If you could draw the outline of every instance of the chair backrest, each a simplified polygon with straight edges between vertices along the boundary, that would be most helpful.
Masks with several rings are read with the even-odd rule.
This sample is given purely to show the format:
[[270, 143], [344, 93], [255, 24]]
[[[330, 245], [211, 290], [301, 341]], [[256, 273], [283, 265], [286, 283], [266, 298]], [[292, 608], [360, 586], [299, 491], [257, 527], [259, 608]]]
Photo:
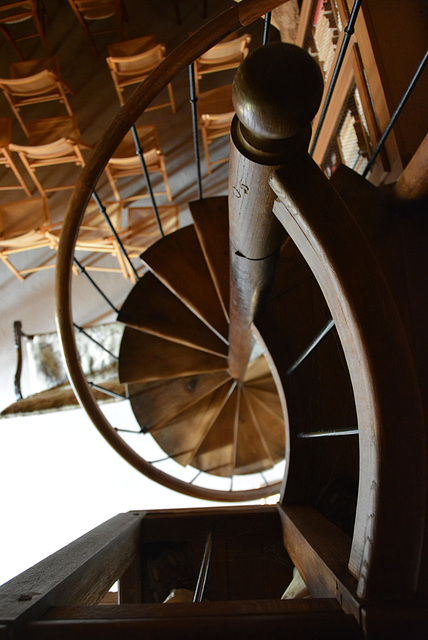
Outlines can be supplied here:
[[212, 65], [227, 63], [243, 59], [248, 51], [248, 47], [251, 37], [248, 33], [230, 40], [221, 42], [210, 49], [198, 58], [197, 62], [201, 62]]
[[118, 10], [119, 4], [118, 0], [69, 0], [70, 4], [75, 6], [75, 7], [85, 19], [90, 20], [106, 19], [116, 14]]
[[26, 20], [32, 18], [35, 12], [35, 4], [34, 0], [24, 0], [20, 2], [12, 2], [0, 7], [0, 24], [15, 24]]
[[8, 94], [17, 98], [21, 98], [46, 94], [50, 93], [57, 88], [57, 79], [54, 73], [49, 70], [45, 70], [26, 78], [12, 79], [8, 79], [0, 78], [0, 87], [5, 90]]
[[44, 145], [30, 146], [11, 144], [9, 149], [23, 154], [28, 158], [41, 161], [47, 161], [68, 156], [76, 157], [75, 150], [72, 141], [65, 138], [61, 138], [56, 141]]
[[225, 132], [229, 130], [235, 111], [226, 113], [222, 114], [203, 114], [201, 117], [201, 121], [203, 125], [206, 129], [214, 134], [224, 130]]
[[130, 56], [120, 57], [111, 56], [107, 58], [107, 61], [111, 70], [120, 77], [121, 76], [125, 77], [138, 75], [147, 75], [152, 70], [158, 66], [165, 56], [165, 46], [162, 44], [157, 44], [152, 48], [142, 53]]

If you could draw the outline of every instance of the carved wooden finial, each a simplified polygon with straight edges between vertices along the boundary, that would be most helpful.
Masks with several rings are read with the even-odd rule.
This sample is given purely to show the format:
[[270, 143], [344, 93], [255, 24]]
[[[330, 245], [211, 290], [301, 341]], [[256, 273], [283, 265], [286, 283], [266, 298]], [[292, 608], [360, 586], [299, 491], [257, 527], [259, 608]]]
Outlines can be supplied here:
[[275, 43], [260, 48], [248, 56], [241, 65], [236, 74], [233, 86], [233, 100], [236, 113], [241, 125], [251, 138], [274, 140], [289, 138], [298, 134], [308, 127], [319, 107], [323, 90], [323, 81], [322, 74], [317, 64], [309, 54], [297, 46], [286, 43]]

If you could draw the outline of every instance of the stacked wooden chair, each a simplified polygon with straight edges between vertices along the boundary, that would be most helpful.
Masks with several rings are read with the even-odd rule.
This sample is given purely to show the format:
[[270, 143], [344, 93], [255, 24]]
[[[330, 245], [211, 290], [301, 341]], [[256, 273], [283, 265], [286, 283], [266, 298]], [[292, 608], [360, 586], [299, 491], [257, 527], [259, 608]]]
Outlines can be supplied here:
[[[109, 55], [107, 61], [120, 103], [123, 107], [124, 103], [123, 93], [126, 86], [138, 84], [146, 79], [149, 74], [160, 64], [165, 57], [165, 45], [157, 43], [155, 37], [151, 35], [115, 44], [109, 45]], [[171, 84], [168, 84], [169, 101], [168, 102], [152, 106], [145, 110], [161, 108], [169, 105], [174, 114], [176, 110], [174, 96]]]
[[[121, 231], [122, 240], [130, 258], [139, 257], [142, 252], [161, 237], [160, 230], [153, 209], [149, 207], [130, 206], [127, 210], [127, 214], [128, 218], [126, 226]], [[159, 206], [158, 209], [159, 217], [162, 227], [163, 234], [166, 235], [175, 231], [179, 228], [179, 207], [175, 205]]]
[[21, 108], [28, 105], [53, 101], [62, 102], [69, 116], [73, 115], [66, 93], [72, 93], [62, 78], [59, 67], [58, 57], [51, 57], [42, 59], [26, 61], [12, 64], [10, 70], [11, 78], [0, 78], [0, 86], [12, 110], [27, 137], [28, 131], [20, 113]]
[[[131, 176], [141, 175], [143, 184], [143, 171], [140, 159], [136, 152], [136, 148], [134, 138], [132, 132], [128, 132], [113, 155], [109, 160], [105, 170], [116, 201], [121, 202], [136, 200], [149, 196], [149, 192], [145, 189], [138, 194], [123, 198], [120, 196], [117, 185], [117, 180]], [[155, 192], [154, 195], [166, 195], [170, 202], [172, 198], [165, 165], [164, 155], [161, 149], [156, 125], [147, 125], [137, 126], [136, 129], [143, 152], [144, 160], [149, 174], [155, 172], [161, 174], [165, 185], [165, 190]]]
[[36, 169], [48, 166], [55, 166], [59, 164], [74, 164], [83, 168], [85, 162], [80, 148], [91, 148], [80, 140], [80, 134], [76, 116], [64, 116], [37, 120], [28, 122], [28, 135], [29, 145], [10, 144], [10, 149], [18, 153], [21, 160], [41, 195], [46, 196], [50, 192], [73, 188], [75, 185], [59, 185], [52, 187], [43, 187], [36, 174]]
[[14, 174], [19, 184], [17, 185], [4, 185], [0, 186], [0, 191], [19, 190], [23, 190], [27, 196], [30, 196], [31, 194], [27, 186], [16, 165], [10, 152], [11, 141], [12, 137], [12, 117], [0, 117], [0, 165], [3, 165], [11, 170]]
[[125, 6], [123, 0], [68, 0], [71, 7], [90, 42], [95, 54], [99, 53], [93, 35], [94, 35], [89, 28], [90, 23], [116, 18], [117, 23], [117, 27], [95, 32], [93, 33], [102, 34], [109, 33], [113, 31], [119, 31], [121, 37], [123, 40], [123, 22], [126, 17]]
[[[24, 57], [17, 43], [32, 38], [38, 37], [43, 45], [47, 54], [51, 54], [50, 48], [45, 33], [45, 21], [47, 14], [45, 7], [42, 0], [23, 0], [8, 2], [7, 1], [0, 6], [0, 31], [4, 36], [15, 51], [20, 59], [24, 61]], [[18, 33], [16, 26], [21, 23], [33, 21], [35, 30], [27, 32], [22, 32]]]
[[234, 115], [234, 109], [232, 101], [232, 85], [230, 84], [200, 94], [198, 100], [199, 127], [201, 132], [208, 174], [211, 174], [212, 166], [216, 164], [220, 164], [228, 161], [229, 157], [210, 161], [209, 146], [212, 141], [217, 138], [230, 135], [231, 122]]
[[54, 263], [49, 260], [41, 264], [28, 264], [24, 267], [17, 266], [11, 262], [10, 257], [16, 254], [47, 248], [56, 249], [56, 244], [49, 234], [51, 226], [48, 204], [46, 198], [30, 198], [20, 201], [0, 205], [0, 259], [19, 280], [23, 281], [26, 276], [37, 271], [53, 267]]
[[199, 82], [204, 75], [237, 68], [248, 54], [251, 37], [248, 33], [240, 36], [235, 33], [229, 36], [195, 60], [195, 79], [197, 92], [199, 92]]

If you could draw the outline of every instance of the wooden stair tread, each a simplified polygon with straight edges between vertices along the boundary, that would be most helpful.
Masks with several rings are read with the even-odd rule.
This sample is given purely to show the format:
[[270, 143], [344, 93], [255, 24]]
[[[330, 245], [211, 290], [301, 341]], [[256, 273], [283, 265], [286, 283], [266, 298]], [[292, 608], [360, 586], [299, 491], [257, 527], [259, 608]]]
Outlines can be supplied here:
[[283, 459], [285, 454], [285, 427], [284, 420], [276, 415], [276, 413], [270, 410], [264, 403], [259, 401], [252, 393], [245, 389], [244, 392], [247, 402], [252, 414], [253, 419], [257, 424], [269, 451], [272, 459], [275, 463]]
[[236, 386], [216, 419], [216, 420], [195, 454], [191, 462], [193, 466], [203, 471], [210, 472], [220, 476], [230, 476], [233, 471], [233, 464], [235, 440], [235, 428], [237, 421], [237, 414], [239, 407], [239, 393]]
[[188, 226], [166, 236], [147, 249], [141, 256], [142, 261], [156, 276], [160, 280], [187, 306], [224, 341], [227, 342], [228, 332], [228, 324], [223, 312], [195, 230], [193, 226]]
[[140, 426], [146, 431], [161, 427], [180, 413], [211, 393], [230, 379], [229, 375], [225, 372], [214, 372], [206, 374], [202, 374], [145, 383], [130, 384], [128, 388], [131, 405], [135, 416]]
[[154, 336], [142, 332], [126, 326], [123, 336], [119, 357], [119, 378], [121, 382], [146, 382], [155, 380], [185, 376], [213, 371], [221, 371], [226, 369], [227, 361], [223, 358], [216, 356]]
[[283, 421], [283, 412], [281, 402], [279, 396], [254, 387], [245, 387], [248, 394], [260, 403], [264, 404], [270, 412], [274, 414]]
[[235, 473], [239, 474], [254, 473], [273, 467], [273, 462], [263, 437], [258, 429], [258, 425], [254, 422], [251, 411], [246, 400], [245, 394], [241, 392], [238, 421], [237, 430], [235, 456], [234, 461]]
[[261, 356], [249, 363], [244, 379], [244, 383], [246, 384], [259, 378], [264, 378], [269, 374], [271, 375], [270, 369], [266, 359], [262, 354]]
[[271, 374], [263, 378], [258, 378], [249, 382], [245, 386], [249, 389], [258, 389], [274, 395], [278, 395], [276, 384]]
[[229, 280], [229, 232], [228, 209], [228, 196], [218, 196], [211, 198], [190, 202], [189, 206], [197, 235], [209, 269], [226, 318], [228, 318], [230, 289]]
[[221, 356], [227, 356], [227, 346], [203, 323], [166, 287], [150, 272], [144, 275], [134, 287], [123, 304], [118, 317], [119, 321], [132, 327], [175, 342]]
[[161, 448], [178, 462], [184, 466], [188, 464], [218, 416], [226, 402], [231, 388], [234, 383], [232, 380], [196, 403], [163, 426], [152, 430], [151, 433]]

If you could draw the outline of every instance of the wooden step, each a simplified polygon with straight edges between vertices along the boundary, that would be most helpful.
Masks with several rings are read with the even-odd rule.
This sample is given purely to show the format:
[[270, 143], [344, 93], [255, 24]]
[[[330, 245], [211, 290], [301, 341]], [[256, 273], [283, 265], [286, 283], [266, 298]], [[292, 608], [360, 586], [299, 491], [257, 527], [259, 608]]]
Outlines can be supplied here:
[[219, 196], [190, 202], [189, 206], [201, 247], [203, 252], [225, 315], [228, 319], [230, 290], [229, 277], [229, 235], [228, 202], [227, 196]]
[[236, 385], [233, 391], [204, 440], [200, 445], [191, 462], [192, 466], [215, 475], [224, 476], [229, 477], [233, 472], [233, 467], [235, 443], [235, 434], [237, 426], [239, 405], [239, 392]]
[[274, 395], [278, 395], [277, 386], [271, 373], [267, 376], [262, 378], [258, 378], [245, 384], [246, 388], [250, 388], [259, 389], [266, 392]]
[[263, 403], [271, 413], [275, 414], [278, 418], [283, 419], [283, 412], [281, 402], [279, 396], [258, 388], [249, 386], [244, 388], [260, 403]]
[[239, 408], [239, 412], [234, 460], [235, 474], [243, 474], [254, 473], [273, 467], [273, 461], [270, 456], [270, 452], [262, 435], [259, 430], [258, 425], [254, 422], [252, 414], [246, 400], [245, 395], [241, 390]]
[[227, 357], [227, 346], [203, 323], [166, 287], [151, 273], [146, 273], [133, 288], [122, 306], [118, 320], [129, 326], [172, 341], [217, 355]]
[[195, 230], [193, 226], [188, 226], [168, 235], [151, 246], [142, 254], [141, 258], [145, 265], [187, 306], [227, 344], [228, 334], [228, 324], [223, 312]]
[[119, 358], [119, 381], [124, 382], [144, 382], [192, 375], [214, 371], [225, 371], [228, 362], [223, 358], [147, 334], [126, 326], [122, 340]]
[[195, 375], [152, 382], [131, 384], [128, 386], [130, 402], [137, 421], [144, 431], [149, 431], [155, 427], [159, 428], [171, 420], [177, 415], [197, 402], [230, 380], [230, 376], [224, 372], [214, 372], [212, 373]]
[[161, 448], [178, 462], [184, 466], [189, 463], [215, 421], [228, 399], [230, 390], [234, 383], [230, 381], [181, 413], [162, 427], [153, 429], [151, 433]]
[[260, 356], [249, 363], [244, 379], [244, 385], [259, 378], [265, 378], [269, 374], [271, 375], [270, 369], [266, 359], [263, 355]]
[[276, 463], [282, 460], [285, 454], [285, 425], [284, 420], [280, 417], [265, 404], [259, 401], [252, 391], [248, 388], [244, 388], [243, 392], [245, 396], [252, 415], [253, 421], [258, 425], [259, 431], [262, 435], [269, 451], [271, 459]]

